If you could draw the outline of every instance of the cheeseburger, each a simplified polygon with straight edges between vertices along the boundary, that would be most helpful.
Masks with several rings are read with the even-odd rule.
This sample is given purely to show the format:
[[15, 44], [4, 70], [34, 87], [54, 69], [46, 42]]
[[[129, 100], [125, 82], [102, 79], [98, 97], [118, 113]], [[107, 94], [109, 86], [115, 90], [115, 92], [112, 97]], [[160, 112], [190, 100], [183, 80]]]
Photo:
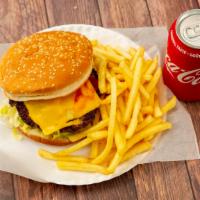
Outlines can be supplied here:
[[92, 59], [93, 55], [92, 46], [89, 40], [84, 36], [77, 33], [58, 31], [47, 32], [37, 33], [22, 39], [11, 46], [1, 59], [0, 64], [0, 84], [6, 96], [9, 100], [9, 104], [2, 109], [0, 113], [7, 116], [11, 125], [16, 128], [22, 133], [33, 140], [43, 143], [54, 145], [65, 145], [69, 143], [68, 134], [74, 134], [90, 127], [93, 123], [96, 114], [100, 105], [100, 100], [97, 93], [98, 89], [96, 80], [97, 76], [92, 69]]

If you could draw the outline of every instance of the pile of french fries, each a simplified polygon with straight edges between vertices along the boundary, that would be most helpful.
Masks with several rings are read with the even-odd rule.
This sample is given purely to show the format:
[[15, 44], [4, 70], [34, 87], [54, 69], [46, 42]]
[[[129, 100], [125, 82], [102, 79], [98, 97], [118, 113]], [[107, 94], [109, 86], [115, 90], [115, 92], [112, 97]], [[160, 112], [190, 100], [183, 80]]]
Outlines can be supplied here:
[[[97, 41], [92, 41], [94, 56], [94, 67], [98, 74], [98, 86], [102, 96], [100, 110], [100, 116], [95, 120], [95, 124], [85, 131], [75, 134], [69, 136], [69, 140], [75, 144], [63, 150], [53, 153], [47, 151], [42, 149], [39, 150], [39, 155], [44, 158], [56, 161], [57, 167], [62, 170], [68, 170], [90, 172], [96, 172], [105, 174], [109, 174], [114, 172], [118, 165], [142, 152], [149, 151], [152, 147], [152, 141], [158, 134], [172, 127], [171, 123], [164, 120], [163, 116], [176, 105], [176, 98], [172, 97], [165, 105], [160, 105], [159, 100], [157, 85], [161, 76], [161, 69], [158, 65], [158, 58], [150, 59], [145, 59], [143, 46], [137, 49], [131, 48], [125, 51], [121, 48], [114, 48], [110, 46], [101, 44]], [[86, 156], [81, 156], [73, 155], [74, 152], [78, 151], [86, 146], [90, 146], [90, 153]]]

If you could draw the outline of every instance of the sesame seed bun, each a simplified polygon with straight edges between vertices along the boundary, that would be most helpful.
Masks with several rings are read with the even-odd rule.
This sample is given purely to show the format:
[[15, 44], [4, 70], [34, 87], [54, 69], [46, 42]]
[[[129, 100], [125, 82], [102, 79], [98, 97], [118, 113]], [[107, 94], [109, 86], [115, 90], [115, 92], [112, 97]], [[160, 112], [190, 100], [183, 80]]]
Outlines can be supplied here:
[[54, 31], [50, 32], [44, 32], [31, 35], [20, 40], [10, 47], [3, 57], [0, 62], [0, 84], [8, 98], [18, 101], [34, 100], [39, 99], [49, 99], [61, 96], [64, 96], [72, 92], [81, 86], [88, 78], [92, 69], [92, 46], [89, 40], [83, 35], [77, 33], [60, 31]]

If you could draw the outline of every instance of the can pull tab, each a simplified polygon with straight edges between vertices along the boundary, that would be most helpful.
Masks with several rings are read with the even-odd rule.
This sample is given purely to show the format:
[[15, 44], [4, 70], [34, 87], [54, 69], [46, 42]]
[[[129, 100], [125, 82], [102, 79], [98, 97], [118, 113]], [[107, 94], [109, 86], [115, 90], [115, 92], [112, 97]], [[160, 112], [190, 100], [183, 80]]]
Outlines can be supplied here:
[[188, 27], [185, 28], [184, 32], [185, 34], [184, 35], [189, 39], [194, 39], [200, 36], [200, 24], [195, 24], [195, 25]]

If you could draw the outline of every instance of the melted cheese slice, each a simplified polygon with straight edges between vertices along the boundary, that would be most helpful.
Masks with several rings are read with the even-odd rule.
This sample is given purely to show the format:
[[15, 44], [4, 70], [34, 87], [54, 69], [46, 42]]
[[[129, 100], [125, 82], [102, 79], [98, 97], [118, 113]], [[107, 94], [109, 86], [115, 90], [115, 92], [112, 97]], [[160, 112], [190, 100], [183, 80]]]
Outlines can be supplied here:
[[29, 101], [25, 102], [25, 105], [28, 110], [29, 115], [34, 122], [39, 125], [45, 135], [49, 135], [56, 131], [60, 130], [62, 128], [66, 127], [69, 123], [68, 121], [78, 118], [95, 109], [100, 106], [100, 100], [90, 81], [86, 81], [78, 90], [68, 96], [56, 98], [56, 99], [45, 100]]

